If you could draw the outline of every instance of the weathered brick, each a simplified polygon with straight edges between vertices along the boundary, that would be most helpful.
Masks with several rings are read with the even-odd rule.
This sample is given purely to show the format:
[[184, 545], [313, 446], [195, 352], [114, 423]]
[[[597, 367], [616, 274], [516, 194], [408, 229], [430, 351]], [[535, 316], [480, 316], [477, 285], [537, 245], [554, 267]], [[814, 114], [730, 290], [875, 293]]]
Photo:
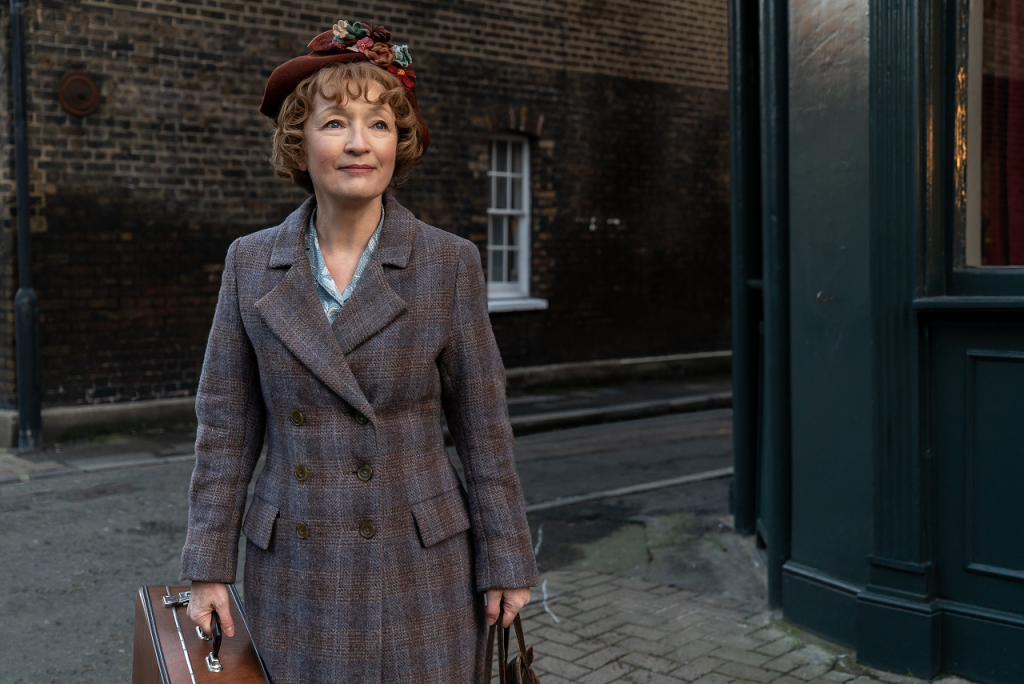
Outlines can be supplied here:
[[830, 670], [830, 665], [822, 664], [807, 664], [789, 672], [789, 676], [808, 681], [812, 680], [823, 675]]
[[621, 647], [636, 651], [658, 655], [664, 655], [676, 649], [672, 644], [668, 644], [637, 637], [630, 637], [618, 642]]
[[533, 645], [535, 651], [539, 654], [555, 656], [567, 661], [574, 661], [586, 655], [586, 651], [578, 649], [548, 640], [540, 643]]
[[770, 659], [769, 656], [762, 655], [736, 647], [726, 646], [712, 651], [710, 655], [721, 659], [755, 666], [762, 665]]
[[672, 660], [651, 655], [650, 654], [633, 652], [622, 657], [622, 661], [647, 670], [662, 673], [666, 673], [678, 668], [678, 663]]
[[[549, 299], [549, 310], [494, 314], [491, 319], [506, 366], [729, 348], [727, 4], [721, 0], [701, 4], [631, 0], [616, 7], [658, 48], [659, 60], [637, 59], [632, 41], [602, 38], [607, 14], [595, 11], [584, 0], [462, 3], [369, 0], [350, 18], [373, 19], [393, 28], [396, 42], [408, 42], [417, 61], [419, 101], [432, 133], [431, 151], [396, 197], [427, 222], [486, 246], [488, 144], [493, 135], [524, 130], [531, 150], [531, 295]], [[269, 162], [269, 124], [256, 110], [270, 70], [305, 51], [309, 39], [338, 20], [335, 5], [256, 0], [237, 1], [203, 0], [204, 14], [183, 14], [195, 0], [166, 0], [140, 7], [118, 0], [46, 0], [43, 19], [26, 21], [31, 191], [35, 285], [40, 304], [44, 403], [49, 406], [195, 395], [227, 246], [237, 237], [278, 224], [306, 195], [277, 177]], [[12, 223], [14, 168], [11, 162], [0, 169], [0, 189], [9, 204], [0, 221], [0, 405], [15, 402], [12, 303], [17, 274]], [[55, 83], [69, 70], [84, 70], [98, 78], [101, 108], [84, 119], [67, 114], [57, 103]], [[9, 88], [0, 97], [0, 115], [10, 122]], [[81, 27], [107, 32], [110, 38], [86, 40]], [[426, 11], [442, 32], [418, 19]], [[638, 161], [637, 150], [658, 150]], [[9, 136], [5, 159], [14, 159]]]
[[635, 684], [681, 684], [681, 680], [666, 675], [644, 670], [635, 670], [624, 677], [626, 680]]
[[679, 662], [689, 662], [712, 651], [717, 648], [716, 644], [701, 640], [695, 640], [670, 653], [670, 657]]
[[617, 646], [608, 646], [596, 650], [575, 662], [577, 664], [592, 669], [601, 668], [608, 663], [630, 652], [625, 649]]
[[594, 637], [614, 629], [624, 623], [621, 618], [611, 616], [584, 626], [574, 632], [583, 637]]
[[768, 682], [778, 678], [777, 672], [735, 662], [725, 662], [715, 668], [715, 672], [728, 675], [736, 678], [758, 682]]
[[578, 681], [582, 684], [604, 684], [618, 680], [623, 676], [633, 670], [632, 666], [621, 662], [611, 662], [584, 676]]
[[564, 645], [570, 646], [579, 642], [581, 638], [575, 634], [563, 630], [556, 627], [545, 626], [533, 631], [533, 636], [540, 637]]
[[537, 667], [543, 670], [566, 678], [572, 680], [578, 679], [589, 672], [587, 669], [552, 656], [545, 656], [538, 659], [536, 662]]
[[692, 684], [727, 684], [734, 680], [730, 677], [716, 673], [711, 673], [697, 679]]
[[784, 654], [792, 650], [797, 646], [797, 642], [790, 638], [782, 638], [771, 642], [759, 645], [755, 649], [758, 653], [762, 653], [766, 655], [776, 657]]
[[619, 632], [627, 635], [634, 636], [653, 641], [657, 641], [668, 635], [666, 631], [660, 630], [640, 626], [636, 624], [627, 624], [617, 628]]
[[717, 667], [726, 662], [709, 656], [704, 656], [696, 659], [677, 669], [672, 672], [673, 675], [687, 680], [695, 680], [712, 671]]

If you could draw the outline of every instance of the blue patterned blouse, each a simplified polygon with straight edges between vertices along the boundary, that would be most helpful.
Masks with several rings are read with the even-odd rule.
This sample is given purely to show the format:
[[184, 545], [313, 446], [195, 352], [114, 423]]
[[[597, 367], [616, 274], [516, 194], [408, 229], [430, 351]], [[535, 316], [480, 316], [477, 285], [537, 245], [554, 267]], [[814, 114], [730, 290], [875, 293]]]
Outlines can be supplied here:
[[340, 291], [329, 271], [322, 256], [314, 223], [315, 209], [310, 218], [305, 237], [305, 245], [316, 287], [317, 295], [330, 324], [332, 324], [337, 315], [351, 296], [366, 267], [372, 258], [379, 242], [384, 220], [384, 211], [382, 206], [381, 217], [377, 228], [364, 249], [351, 280], [344, 291]]

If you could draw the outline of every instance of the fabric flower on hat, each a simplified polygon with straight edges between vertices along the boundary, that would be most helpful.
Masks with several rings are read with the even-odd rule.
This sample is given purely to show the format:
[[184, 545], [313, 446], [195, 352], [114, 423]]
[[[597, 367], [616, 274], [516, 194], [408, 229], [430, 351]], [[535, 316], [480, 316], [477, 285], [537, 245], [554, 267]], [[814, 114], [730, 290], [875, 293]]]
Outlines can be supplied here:
[[385, 67], [391, 65], [395, 57], [395, 53], [393, 49], [385, 43], [378, 42], [364, 52], [365, 55], [369, 61], [378, 66]]
[[344, 42], [347, 38], [349, 32], [350, 26], [348, 22], [340, 19], [333, 27], [333, 31], [335, 38], [338, 42]]
[[394, 63], [387, 67], [388, 71], [396, 75], [405, 87], [407, 91], [413, 89], [416, 75], [412, 69], [397, 67]]
[[364, 37], [357, 41], [356, 46], [358, 49], [358, 51], [364, 53], [371, 48], [374, 44], [373, 40], [368, 37]]
[[359, 22], [350, 23], [348, 30], [348, 39], [357, 40], [368, 36], [367, 26], [363, 23]]
[[395, 53], [394, 62], [398, 66], [403, 68], [408, 67], [412, 64], [412, 59], [409, 50], [408, 45], [398, 45], [393, 48]]
[[383, 26], [371, 23], [371, 27], [369, 35], [374, 41], [376, 43], [385, 43], [390, 41], [391, 37], [390, 31]]

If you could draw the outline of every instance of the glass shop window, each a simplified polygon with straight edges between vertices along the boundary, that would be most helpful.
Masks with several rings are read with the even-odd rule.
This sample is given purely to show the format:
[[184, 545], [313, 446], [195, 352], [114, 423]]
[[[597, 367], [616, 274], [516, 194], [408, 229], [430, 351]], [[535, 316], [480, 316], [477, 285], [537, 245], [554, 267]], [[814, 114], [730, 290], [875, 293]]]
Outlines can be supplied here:
[[966, 207], [965, 262], [966, 266], [1024, 266], [1024, 0], [970, 0], [968, 21]]
[[487, 273], [489, 299], [529, 297], [530, 202], [529, 161], [529, 145], [526, 138], [503, 136], [492, 139], [489, 176], [490, 188]]

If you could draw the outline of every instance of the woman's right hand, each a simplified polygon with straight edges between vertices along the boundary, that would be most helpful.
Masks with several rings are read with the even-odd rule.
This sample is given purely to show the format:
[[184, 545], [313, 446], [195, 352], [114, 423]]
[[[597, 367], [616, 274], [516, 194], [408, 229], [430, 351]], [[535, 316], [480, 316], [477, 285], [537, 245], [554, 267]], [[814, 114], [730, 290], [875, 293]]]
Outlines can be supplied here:
[[191, 592], [187, 611], [188, 617], [208, 635], [212, 634], [212, 613], [216, 612], [220, 622], [222, 633], [230, 638], [234, 632], [230, 608], [229, 592], [225, 583], [194, 581], [191, 584]]

